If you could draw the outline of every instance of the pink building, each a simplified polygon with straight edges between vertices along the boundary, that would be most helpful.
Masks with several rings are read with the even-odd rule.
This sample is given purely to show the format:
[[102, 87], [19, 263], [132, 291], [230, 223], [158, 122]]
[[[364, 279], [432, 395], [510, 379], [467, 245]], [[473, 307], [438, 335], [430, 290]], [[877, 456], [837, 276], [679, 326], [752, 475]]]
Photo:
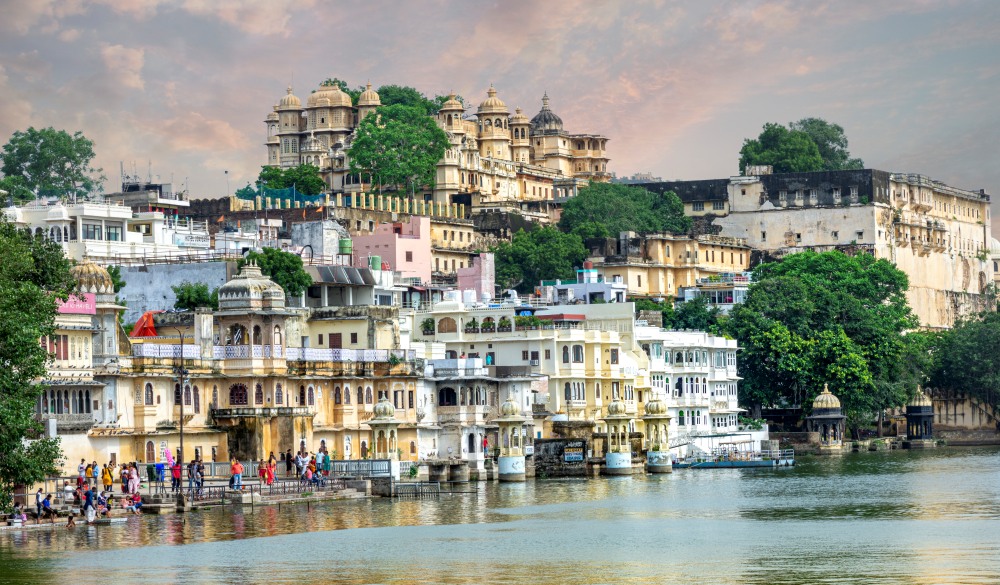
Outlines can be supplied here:
[[431, 254], [430, 219], [425, 216], [411, 216], [409, 222], [396, 222], [379, 224], [371, 235], [360, 235], [353, 238], [353, 260], [355, 266], [364, 267], [370, 266], [370, 258], [377, 256], [393, 270], [399, 272], [402, 278], [419, 278], [422, 283], [431, 283]]
[[457, 273], [457, 286], [459, 290], [470, 290], [475, 291], [476, 301], [482, 300], [485, 295], [492, 299], [495, 295], [495, 278], [494, 255], [488, 252], [484, 252], [472, 258], [471, 265], [467, 268], [458, 268]]

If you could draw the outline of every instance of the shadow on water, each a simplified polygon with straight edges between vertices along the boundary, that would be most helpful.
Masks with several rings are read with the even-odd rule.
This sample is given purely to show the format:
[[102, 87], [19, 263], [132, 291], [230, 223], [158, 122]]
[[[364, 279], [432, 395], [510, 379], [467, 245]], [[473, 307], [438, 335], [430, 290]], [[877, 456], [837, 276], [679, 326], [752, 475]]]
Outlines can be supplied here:
[[366, 500], [248, 509], [211, 509], [184, 515], [132, 517], [123, 526], [0, 533], [0, 583], [113, 583], [125, 574], [147, 583], [383, 583], [406, 584], [455, 583], [632, 583], [749, 584], [846, 583], [992, 583], [1000, 572], [1000, 551], [993, 536], [1000, 516], [1000, 449], [942, 450], [916, 453], [881, 453], [805, 458], [795, 468], [776, 470], [689, 470], [661, 476], [531, 481], [523, 484], [469, 484], [469, 492], [419, 500]]

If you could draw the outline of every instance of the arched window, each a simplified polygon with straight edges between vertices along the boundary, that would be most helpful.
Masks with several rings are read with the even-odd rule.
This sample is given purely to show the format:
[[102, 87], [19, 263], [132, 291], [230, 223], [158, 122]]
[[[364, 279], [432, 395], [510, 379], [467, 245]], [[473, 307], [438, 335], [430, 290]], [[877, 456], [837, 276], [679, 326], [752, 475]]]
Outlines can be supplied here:
[[564, 388], [564, 392], [565, 400], [569, 401], [570, 400], [572, 399], [572, 393], [571, 384], [570, 382], [566, 382]]
[[570, 359], [569, 346], [563, 346], [562, 351], [562, 362], [565, 363], [569, 363]]
[[342, 402], [341, 390], [339, 386], [336, 386], [334, 390], [334, 404], [341, 404]]
[[146, 462], [149, 463], [155, 462], [156, 459], [154, 442], [150, 441], [147, 441], [146, 446]]
[[311, 406], [315, 404], [315, 392], [313, 386], [309, 386], [307, 392], [307, 403]]
[[349, 386], [345, 386], [343, 390], [343, 396], [344, 404], [351, 404], [351, 391]]
[[282, 338], [281, 329], [279, 325], [275, 325], [273, 331], [272, 343], [275, 345], [282, 345]]
[[229, 404], [233, 406], [248, 405], [248, 390], [246, 385], [242, 384], [233, 384], [229, 390]]
[[262, 344], [262, 339], [261, 328], [259, 325], [255, 325], [253, 329], [253, 344], [258, 345]]
[[254, 403], [257, 405], [262, 405], [264, 401], [264, 397], [263, 388], [262, 384], [258, 383], [255, 387], [254, 398]]
[[359, 406], [364, 404], [364, 394], [362, 386], [358, 386], [356, 392], [357, 399], [357, 403]]
[[187, 407], [192, 405], [192, 394], [190, 385], [185, 385], [184, 392], [184, 403]]
[[299, 406], [302, 406], [306, 404], [306, 395], [305, 386], [300, 386], [299, 392], [298, 403]]
[[438, 321], [438, 327], [437, 329], [439, 333], [448, 333], [457, 332], [457, 324], [454, 318], [446, 317]]
[[174, 389], [174, 405], [181, 405], [181, 385], [177, 382]]
[[145, 385], [144, 398], [144, 404], [148, 406], [153, 406], [153, 386], [150, 382]]
[[218, 408], [219, 404], [219, 401], [218, 390], [217, 386], [213, 386], [212, 397], [212, 408]]
[[370, 386], [365, 388], [365, 400], [367, 404], [373, 404], [373, 398], [372, 389]]
[[454, 388], [446, 387], [439, 390], [439, 406], [453, 406], [457, 405], [457, 394]]
[[200, 413], [200, 392], [198, 386], [193, 386], [193, 404], [195, 413]]
[[411, 455], [415, 455], [417, 451], [416, 450], [416, 445], [414, 441], [410, 441], [410, 453]]
[[275, 403], [280, 406], [284, 404], [284, 400], [283, 389], [281, 384], [277, 384], [275, 391]]
[[573, 363], [583, 363], [584, 359], [584, 350], [582, 345], [573, 345]]
[[681, 427], [685, 425], [685, 414], [683, 410], [680, 410], [678, 414], [678, 423]]

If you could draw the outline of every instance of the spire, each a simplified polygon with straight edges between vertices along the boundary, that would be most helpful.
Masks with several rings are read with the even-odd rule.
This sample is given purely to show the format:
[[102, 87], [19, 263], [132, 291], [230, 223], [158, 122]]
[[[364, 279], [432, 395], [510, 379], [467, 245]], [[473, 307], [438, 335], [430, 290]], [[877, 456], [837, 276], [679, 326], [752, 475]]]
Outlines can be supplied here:
[[543, 105], [543, 109], [549, 109], [549, 96], [547, 95], [547, 91], [545, 91], [543, 95], [542, 101]]

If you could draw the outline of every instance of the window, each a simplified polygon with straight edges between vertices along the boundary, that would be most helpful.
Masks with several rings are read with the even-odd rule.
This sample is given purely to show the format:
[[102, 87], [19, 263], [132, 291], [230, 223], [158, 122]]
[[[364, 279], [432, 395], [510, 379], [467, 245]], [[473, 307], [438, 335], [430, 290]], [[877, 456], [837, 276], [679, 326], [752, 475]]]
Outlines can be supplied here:
[[151, 383], [147, 383], [145, 386], [144, 397], [144, 404], [148, 406], [153, 406], [153, 387]]
[[859, 230], [859, 231], [856, 232], [856, 236], [858, 240], [862, 240], [864, 237], [864, 232]]
[[408, 390], [408, 408], [413, 410], [414, 406], [414, 391], [410, 390], [409, 392]]
[[573, 363], [584, 363], [584, 349], [582, 345], [573, 345]]
[[522, 360], [527, 361], [529, 360], [529, 351], [525, 350], [523, 351], [522, 352]]
[[712, 209], [715, 210], [724, 210], [726, 204], [722, 201], [713, 201], [712, 205]]
[[281, 384], [277, 384], [275, 391], [275, 405], [284, 405], [284, 399], [283, 392]]
[[309, 386], [307, 392], [307, 403], [311, 406], [315, 404], [315, 392], [313, 386]]
[[802, 241], [802, 237], [801, 233], [796, 233], [796, 240], [797, 242], [801, 242]]
[[613, 364], [618, 364], [619, 362], [619, 350], [616, 348], [610, 350], [610, 363]]
[[562, 363], [569, 363], [569, 355], [570, 355], [568, 346], [563, 346], [562, 351]]
[[323, 345], [323, 338], [324, 338], [323, 334], [318, 334], [318, 347], [322, 347]]
[[[546, 349], [544, 353], [546, 361], [551, 359], [551, 350], [547, 349]], [[996, 263], [994, 263], [995, 265], [996, 266]], [[996, 267], [995, 269], [996, 272]]]
[[101, 240], [101, 225], [95, 224], [83, 224], [83, 239], [88, 240]]
[[839, 237], [839, 232], [837, 231], [833, 231], [832, 234], [832, 238], [834, 239], [838, 239]]
[[229, 404], [233, 406], [248, 405], [248, 390], [245, 384], [233, 384], [229, 390]]
[[358, 333], [354, 332], [350, 334], [351, 336], [351, 344], [357, 344], [358, 342]]
[[412, 262], [413, 260], [413, 255], [412, 251], [406, 251], [405, 254], [405, 261], [408, 262]]
[[257, 405], [262, 405], [264, 401], [263, 386], [259, 383], [255, 385], [254, 402]]
[[763, 231], [761, 233], [761, 241], [766, 241], [767, 237], [767, 232]]
[[692, 207], [693, 211], [704, 211], [704, 202], [693, 202]]
[[121, 226], [106, 226], [106, 240], [111, 241], [122, 241], [122, 230]]
[[641, 289], [642, 283], [642, 279], [641, 275], [637, 275], [637, 287], [640, 287]]

